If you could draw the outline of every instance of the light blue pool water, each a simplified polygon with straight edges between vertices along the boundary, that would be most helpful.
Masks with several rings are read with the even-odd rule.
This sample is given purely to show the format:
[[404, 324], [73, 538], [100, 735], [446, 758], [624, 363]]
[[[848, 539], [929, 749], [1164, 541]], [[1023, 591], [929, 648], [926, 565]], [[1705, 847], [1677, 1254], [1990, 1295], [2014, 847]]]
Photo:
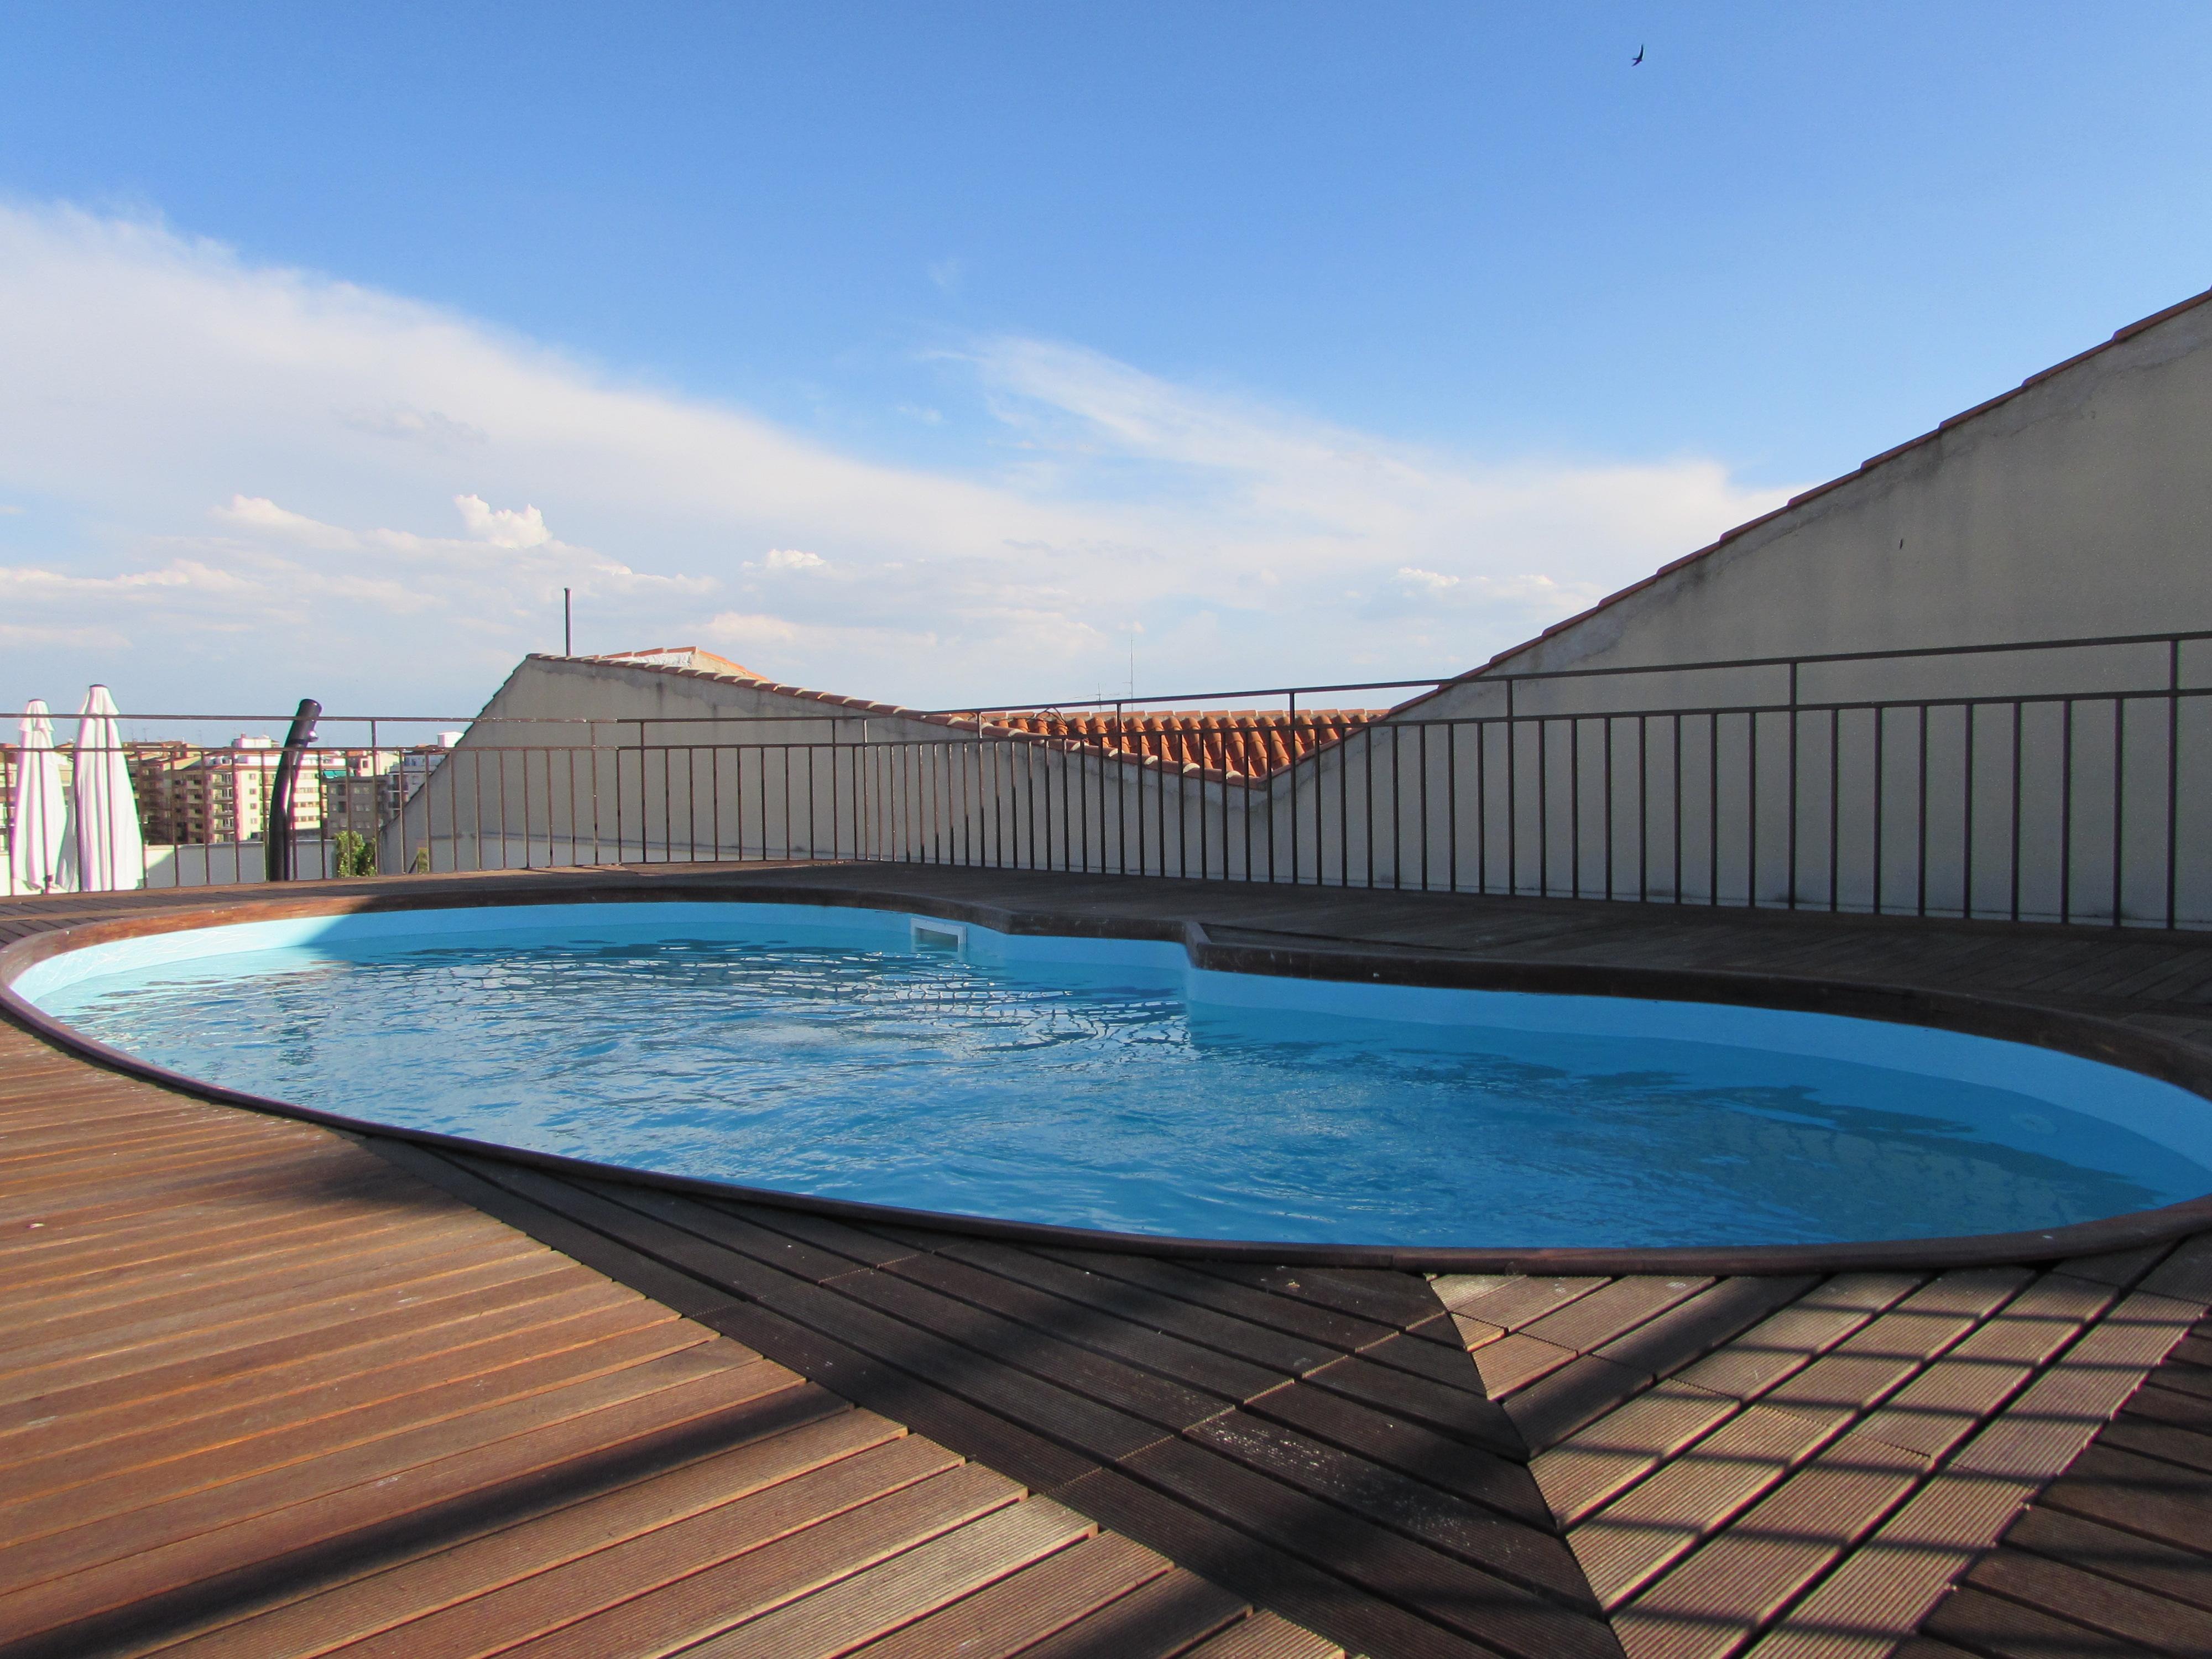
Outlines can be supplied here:
[[757, 1187], [944, 1212], [1174, 1236], [1436, 1246], [1637, 1246], [1854, 1241], [2045, 1228], [2160, 1205], [2212, 1190], [2212, 1104], [2172, 1086], [2063, 1054], [1923, 1028], [1694, 1004], [1378, 987], [1195, 971], [1180, 945], [1015, 937], [876, 911], [687, 903], [420, 912], [241, 925], [100, 945], [36, 965], [15, 988], [48, 1012], [118, 1047], [205, 1079], [361, 1118]]

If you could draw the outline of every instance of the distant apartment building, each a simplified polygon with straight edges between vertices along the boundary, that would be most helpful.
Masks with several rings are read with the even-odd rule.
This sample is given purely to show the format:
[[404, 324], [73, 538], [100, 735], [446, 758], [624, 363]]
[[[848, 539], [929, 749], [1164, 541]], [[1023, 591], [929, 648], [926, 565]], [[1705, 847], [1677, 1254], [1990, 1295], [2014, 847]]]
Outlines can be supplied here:
[[143, 836], [149, 845], [206, 844], [205, 777], [191, 764], [201, 751], [194, 745], [178, 740], [126, 743], [126, 760], [134, 796], [138, 805]]
[[404, 750], [378, 748], [322, 750], [318, 757], [322, 833], [330, 838], [346, 832], [372, 838], [385, 818], [396, 808], [398, 787], [393, 776], [403, 766]]
[[[145, 840], [152, 845], [206, 845], [258, 840], [264, 834], [282, 750], [270, 737], [242, 735], [223, 748], [204, 748], [177, 741], [127, 744], [130, 769]], [[312, 786], [295, 791], [292, 817], [295, 830], [319, 835], [324, 818], [324, 793]]]

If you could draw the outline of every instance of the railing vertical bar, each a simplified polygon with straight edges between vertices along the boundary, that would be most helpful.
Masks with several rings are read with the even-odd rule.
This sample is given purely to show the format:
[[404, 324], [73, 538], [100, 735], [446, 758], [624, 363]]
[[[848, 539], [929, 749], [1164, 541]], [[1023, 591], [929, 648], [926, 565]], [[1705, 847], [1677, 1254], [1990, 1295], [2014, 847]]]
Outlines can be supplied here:
[[1605, 865], [1605, 896], [1609, 902], [1615, 897], [1615, 793], [1613, 773], [1615, 762], [1614, 716], [1607, 714], [1602, 720], [1603, 765], [1603, 787], [1601, 795], [1605, 822], [1603, 845]]
[[[508, 846], [509, 837], [507, 814], [507, 795], [505, 774], [507, 749], [502, 746], [496, 750], [497, 760], [496, 772], [499, 784], [498, 823], [501, 848], [501, 870], [509, 868]], [[523, 802], [527, 811], [526, 787]]]
[[1401, 890], [1405, 854], [1403, 841], [1402, 807], [1404, 799], [1402, 749], [1403, 727], [1393, 722], [1391, 766], [1392, 769], [1390, 799], [1393, 833], [1393, 843], [1390, 864], [1393, 890]]
[[1550, 875], [1550, 831], [1548, 775], [1549, 727], [1547, 717], [1539, 714], [1535, 721], [1537, 780], [1538, 894], [1547, 898], [1553, 893]]
[[571, 849], [570, 865], [581, 867], [580, 836], [582, 811], [581, 791], [577, 766], [579, 750], [573, 744], [567, 749], [568, 787], [567, 791]]
[[[1153, 772], [1157, 840], [1161, 877], [1168, 876], [1167, 817], [1167, 799], [1170, 766], [1169, 735], [1164, 734]], [[1178, 750], [1174, 766], [1177, 798], [1177, 863], [1179, 872], [1185, 862], [1183, 854], [1185, 837], [1182, 814], [1181, 762]]]
[[1420, 763], [1420, 891], [1429, 891], [1429, 721], [1422, 721], [1413, 751]]
[[1505, 891], [1510, 895], [1519, 894], [1518, 880], [1517, 748], [1518, 744], [1518, 726], [1514, 714], [1515, 682], [1507, 681], [1507, 710], [1504, 730], [1507, 834], [1507, 869]]
[[1971, 702], [1962, 705], [1964, 784], [1962, 796], [1962, 849], [1960, 913], [1962, 920], [1972, 920], [1974, 911], [1974, 847], [1976, 775], [1975, 752], [1978, 706]]
[[1874, 721], [1872, 811], [1873, 817], [1872, 869], [1872, 913], [1878, 915], [1884, 912], [1883, 878], [1885, 816], [1884, 811], [1886, 778], [1885, 744], [1887, 710], [1878, 704], [1872, 709]]
[[2115, 696], [2113, 708], [2112, 910], [2111, 925], [2116, 928], [2123, 925], [2124, 833], [2124, 771], [2126, 698]]
[[1917, 768], [1917, 796], [1916, 915], [1924, 918], [1927, 913], [1929, 845], [1929, 791], [1930, 704], [1923, 701], [1918, 705]]
[[1447, 829], [1447, 890], [1456, 893], [1459, 890], [1459, 853], [1456, 805], [1457, 788], [1456, 752], [1460, 724], [1456, 720], [1445, 723], [1445, 785]]
[[1789, 667], [1789, 723], [1787, 796], [1788, 820], [1786, 841], [1787, 872], [1786, 908], [1796, 909], [1799, 900], [1800, 737], [1799, 691], [1799, 664], [1793, 659]]
[[2177, 639], [2168, 641], [2169, 662], [2167, 706], [2165, 854], [2165, 926], [2170, 930], [2178, 926], [2177, 895], [2179, 678], [2180, 674], [2180, 641]]
[[1759, 835], [1759, 806], [1758, 762], [1760, 729], [1759, 711], [1755, 708], [1746, 711], [1747, 732], [1747, 907], [1758, 908], [1760, 898], [1758, 882]]
[[1571, 881], [1570, 896], [1579, 900], [1582, 895], [1583, 842], [1580, 812], [1582, 772], [1580, 734], [1584, 718], [1578, 713], [1569, 719], [1569, 798]]
[[1371, 890], [1376, 886], [1376, 844], [1374, 770], [1374, 727], [1370, 724], [1365, 730], [1364, 827], [1366, 851], [1366, 887]]
[[1708, 714], [1709, 763], [1708, 768], [1708, 843], [1709, 881], [1708, 906], [1717, 907], [1720, 902], [1719, 868], [1719, 714], [1716, 712]]
[[2010, 766], [2009, 919], [2017, 923], [2021, 915], [2021, 875], [2023, 756], [2023, 702], [2016, 699], [2012, 704]]
[[2062, 769], [2060, 843], [2061, 851], [2060, 922], [2070, 922], [2073, 866], [2072, 848], [2074, 780], [2074, 699], [2068, 698], [2062, 701]]
[[1649, 807], [1649, 750], [1650, 737], [1647, 714], [1640, 713], [1637, 715], [1638, 748], [1638, 900], [1647, 903], [1650, 899], [1649, 869], [1649, 839], [1650, 831]]
[[1683, 715], [1678, 711], [1671, 715], [1672, 736], [1672, 780], [1670, 793], [1673, 820], [1672, 857], [1674, 900], [1678, 906], [1687, 903], [1684, 881], [1685, 782], [1683, 731]]

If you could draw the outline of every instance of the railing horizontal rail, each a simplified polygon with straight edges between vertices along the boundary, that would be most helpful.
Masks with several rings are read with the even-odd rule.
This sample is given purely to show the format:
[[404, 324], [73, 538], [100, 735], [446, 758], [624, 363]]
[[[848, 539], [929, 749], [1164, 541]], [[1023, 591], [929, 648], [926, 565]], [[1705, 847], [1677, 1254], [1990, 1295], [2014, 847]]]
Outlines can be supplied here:
[[[1306, 884], [2158, 927], [2212, 926], [2212, 684], [2185, 684], [2184, 665], [2211, 672], [2210, 631], [1998, 644], [1257, 690], [1151, 698], [1141, 723], [1121, 698], [1046, 706], [1113, 709], [1131, 718], [1051, 734], [992, 721], [1015, 707], [915, 714], [875, 705], [774, 713], [478, 718], [456, 747], [400, 741], [410, 728], [463, 726], [427, 716], [325, 715], [289, 820], [304, 877], [604, 863], [829, 859], [923, 862]], [[155, 853], [147, 878], [156, 885], [253, 878], [276, 750], [126, 743]], [[1160, 702], [1315, 697], [1410, 685], [1464, 698], [1304, 734], [1304, 752], [1231, 750], [1167, 746]], [[1662, 684], [1660, 702], [1541, 692], [1534, 683], [1745, 672], [1702, 700]], [[1911, 670], [1904, 686], [1881, 683], [1886, 665], [1948, 659], [2021, 666]], [[1807, 685], [1808, 669], [1875, 664], [1826, 684]], [[152, 714], [125, 721], [216, 723], [256, 717]], [[2137, 654], [2071, 671], [2091, 647]], [[2022, 663], [2034, 652], [2062, 653], [2057, 666]]]

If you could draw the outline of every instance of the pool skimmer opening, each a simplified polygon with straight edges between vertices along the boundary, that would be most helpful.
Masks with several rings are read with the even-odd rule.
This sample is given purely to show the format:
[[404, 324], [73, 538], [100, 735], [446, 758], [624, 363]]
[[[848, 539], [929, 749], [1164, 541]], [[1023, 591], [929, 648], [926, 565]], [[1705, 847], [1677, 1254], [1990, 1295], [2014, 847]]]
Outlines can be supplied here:
[[964, 957], [967, 945], [967, 929], [964, 924], [944, 921], [934, 919], [909, 916], [911, 945], [916, 953], [946, 953]]

